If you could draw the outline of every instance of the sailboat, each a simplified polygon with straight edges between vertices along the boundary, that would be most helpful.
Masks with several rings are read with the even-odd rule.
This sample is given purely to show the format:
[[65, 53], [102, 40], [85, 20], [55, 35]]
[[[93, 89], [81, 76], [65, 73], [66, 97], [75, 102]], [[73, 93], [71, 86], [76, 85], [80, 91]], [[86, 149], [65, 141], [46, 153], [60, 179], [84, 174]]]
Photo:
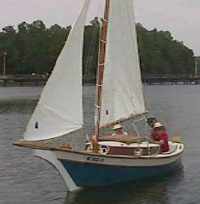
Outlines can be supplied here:
[[58, 58], [53, 71], [41, 95], [40, 99], [27, 127], [24, 135], [24, 139], [14, 143], [18, 146], [34, 149], [36, 155], [46, 160], [55, 166], [62, 176], [69, 191], [73, 191], [82, 188], [103, 186], [126, 182], [139, 180], [168, 173], [178, 168], [180, 164], [182, 154], [184, 150], [184, 145], [179, 142], [169, 142], [170, 146], [170, 151], [163, 154], [159, 150], [159, 145], [139, 137], [133, 136], [130, 132], [119, 139], [112, 134], [108, 135], [101, 130], [112, 127], [121, 123], [138, 118], [145, 118], [146, 111], [142, 87], [140, 65], [139, 65], [137, 41], [136, 30], [134, 23], [134, 9], [133, 0], [105, 0], [104, 17], [102, 21], [100, 40], [99, 58], [96, 91], [96, 111], [94, 140], [88, 141], [85, 145], [85, 150], [78, 150], [70, 144], [58, 145], [52, 145], [50, 141], [54, 139], [69, 135], [75, 138], [81, 134], [84, 138], [83, 131], [82, 80], [82, 63], [84, 26], [86, 22], [88, 10], [91, 0], [85, 0], [81, 11], [70, 33], [65, 45]]

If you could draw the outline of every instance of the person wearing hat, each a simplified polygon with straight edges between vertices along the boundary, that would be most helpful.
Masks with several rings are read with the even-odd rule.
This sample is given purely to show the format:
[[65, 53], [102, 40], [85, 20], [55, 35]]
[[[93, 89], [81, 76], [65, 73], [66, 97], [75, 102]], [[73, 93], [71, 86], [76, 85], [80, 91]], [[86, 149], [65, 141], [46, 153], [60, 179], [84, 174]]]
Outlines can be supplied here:
[[113, 132], [112, 136], [117, 136], [118, 135], [123, 136], [127, 136], [128, 134], [128, 133], [124, 131], [122, 125], [120, 124], [115, 124], [112, 129], [113, 129], [114, 133]]
[[154, 126], [154, 124], [158, 122], [157, 118], [155, 117], [150, 117], [148, 118], [147, 119], [147, 123], [152, 129]]
[[151, 134], [151, 137], [154, 142], [160, 144], [160, 147], [161, 153], [168, 152], [169, 150], [168, 135], [168, 134], [165, 127], [164, 126], [164, 125], [159, 122], [156, 122], [153, 127], [153, 130]]

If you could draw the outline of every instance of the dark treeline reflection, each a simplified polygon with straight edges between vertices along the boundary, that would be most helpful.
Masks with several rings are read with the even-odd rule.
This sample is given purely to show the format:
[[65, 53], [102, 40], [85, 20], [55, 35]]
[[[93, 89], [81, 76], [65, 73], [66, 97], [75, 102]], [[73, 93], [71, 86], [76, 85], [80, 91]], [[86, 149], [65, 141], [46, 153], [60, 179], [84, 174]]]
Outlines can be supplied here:
[[[25, 22], [19, 24], [16, 29], [12, 26], [5, 26], [0, 33], [0, 73], [2, 73], [3, 57], [6, 51], [7, 55], [7, 73], [12, 74], [27, 74], [36, 73], [40, 74], [49, 72], [51, 71], [69, 33], [71, 29], [71, 26], [66, 27], [62, 27], [56, 24], [48, 28], [46, 26], [41, 20], [36, 20], [30, 24]], [[188, 48], [181, 42], [174, 39], [170, 32], [166, 31], [159, 31], [156, 29], [148, 30], [140, 24], [137, 24], [139, 50], [142, 72], [144, 74], [171, 74], [176, 75], [189, 74], [193, 72], [194, 62], [194, 55], [192, 50]], [[96, 73], [98, 54], [99, 36], [100, 26], [99, 19], [95, 18], [85, 27], [83, 63], [84, 66], [83, 73], [85, 81], [95, 81]], [[123, 32], [119, 24], [119, 32]]]

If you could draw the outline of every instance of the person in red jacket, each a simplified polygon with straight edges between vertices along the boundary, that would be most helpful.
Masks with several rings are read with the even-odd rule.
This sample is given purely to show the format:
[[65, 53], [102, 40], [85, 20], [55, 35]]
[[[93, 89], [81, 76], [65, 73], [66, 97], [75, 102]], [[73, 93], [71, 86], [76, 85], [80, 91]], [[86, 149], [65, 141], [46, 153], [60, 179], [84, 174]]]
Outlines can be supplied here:
[[153, 130], [151, 134], [151, 139], [155, 142], [159, 144], [160, 144], [161, 153], [164, 153], [169, 151], [168, 135], [168, 134], [165, 127], [161, 123], [157, 122], [156, 122], [153, 127]]

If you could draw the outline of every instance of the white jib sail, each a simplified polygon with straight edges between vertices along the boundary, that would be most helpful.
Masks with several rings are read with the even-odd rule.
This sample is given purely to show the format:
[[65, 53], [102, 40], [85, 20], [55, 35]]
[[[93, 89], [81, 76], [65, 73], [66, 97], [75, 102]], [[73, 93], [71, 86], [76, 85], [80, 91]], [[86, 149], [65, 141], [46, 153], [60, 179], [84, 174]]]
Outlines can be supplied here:
[[24, 139], [36, 141], [39, 140], [44, 140], [61, 136], [77, 130], [82, 128], [83, 124], [82, 101], [82, 62], [83, 44], [83, 40], [84, 26], [86, 21], [87, 13], [90, 2], [90, 0], [86, 0], [80, 14], [70, 33], [67, 41], [57, 61], [54, 69], [51, 76], [48, 81], [42, 93], [38, 104], [28, 125], [24, 135]]
[[110, 0], [110, 13], [108, 29], [107, 44], [106, 58], [103, 85], [102, 98], [101, 121], [101, 126], [103, 126], [134, 116], [145, 113], [145, 107], [144, 102], [140, 68], [138, 55], [137, 38], [136, 33], [134, 12], [133, 5], [133, 0]]

